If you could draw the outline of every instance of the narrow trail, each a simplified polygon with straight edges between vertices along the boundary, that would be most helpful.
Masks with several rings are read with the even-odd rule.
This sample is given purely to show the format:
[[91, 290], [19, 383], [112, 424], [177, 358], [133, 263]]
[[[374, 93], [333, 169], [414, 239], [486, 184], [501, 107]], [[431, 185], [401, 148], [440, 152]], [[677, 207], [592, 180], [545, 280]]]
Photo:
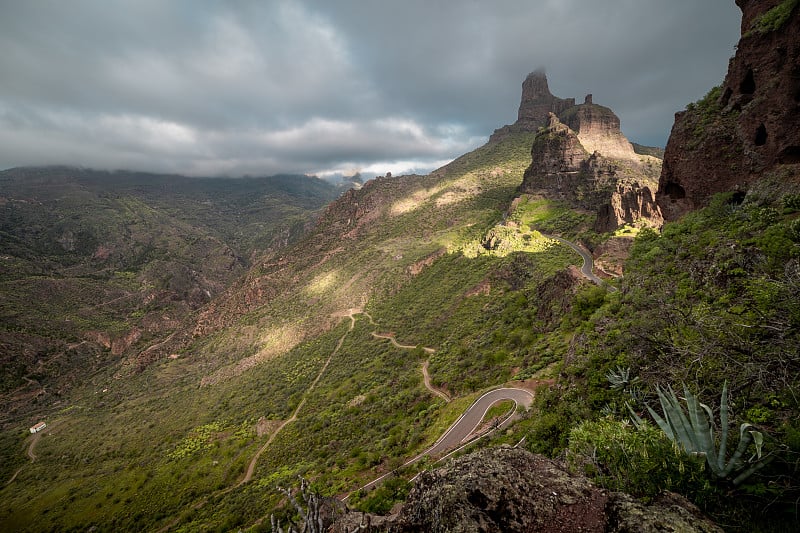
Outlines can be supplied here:
[[347, 335], [354, 329], [355, 323], [355, 318], [354, 314], [350, 314], [351, 323], [348, 330], [339, 340], [335, 349], [330, 355], [315, 379], [303, 396], [303, 398], [295, 409], [290, 418], [284, 421], [270, 436], [268, 440], [264, 443], [251, 460], [244, 478], [236, 485], [232, 488], [236, 488], [250, 481], [254, 473], [259, 458], [285, 426], [297, 420], [297, 415], [306, 402], [310, 394], [314, 389], [325, 372], [334, 356], [339, 352]]
[[[426, 388], [432, 393], [449, 403], [451, 400], [450, 396], [444, 391], [433, 386], [431, 380], [428, 370], [429, 360], [426, 360], [422, 365], [423, 382]], [[394, 333], [380, 333], [374, 331], [370, 333], [375, 339], [389, 340], [394, 347], [407, 350], [416, 349], [418, 345], [405, 345], [397, 342]], [[435, 353], [435, 349], [428, 347], [421, 347], [424, 352], [430, 354]], [[361, 312], [370, 319], [370, 324], [376, 326], [378, 325], [368, 313]]]
[[[35, 448], [37, 444], [41, 438], [42, 434], [41, 432], [37, 432], [30, 437], [30, 441], [27, 447], [26, 452], [27, 457], [30, 459], [30, 462], [35, 462], [37, 458], [34, 452]], [[11, 478], [5, 483], [6, 486], [10, 485], [17, 477], [22, 470], [24, 469], [24, 465], [15, 471]]]
[[[402, 349], [414, 349], [418, 347], [415, 345], [406, 345], [398, 343], [394, 335], [389, 333], [384, 333], [372, 332], [371, 335], [375, 338], [380, 339], [384, 339], [389, 340], [392, 345], [397, 348]], [[435, 349], [427, 347], [422, 347], [423, 351], [427, 353], [435, 353]]]
[[37, 458], [34, 451], [36, 445], [39, 441], [41, 437], [41, 431], [34, 434], [32, 439], [27, 449], [27, 455], [30, 459], [33, 463]]
[[[282, 422], [256, 452], [250, 461], [244, 477], [237, 483], [208, 495], [192, 505], [192, 509], [201, 509], [212, 497], [224, 495], [251, 481], [260, 458], [284, 428], [289, 424], [296, 421], [301, 410], [321, 379], [335, 355], [339, 352], [345, 340], [355, 327], [357, 315], [362, 315], [368, 319], [370, 324], [377, 327], [378, 325], [369, 313], [357, 308], [353, 308], [336, 315], [349, 318], [351, 322], [349, 328], [342, 336], [308, 389], [290, 417]], [[443, 391], [435, 388], [431, 383], [428, 368], [429, 361], [425, 361], [422, 365], [423, 382], [430, 392], [440, 397], [446, 402], [450, 402], [450, 397]], [[416, 345], [404, 345], [397, 342], [393, 334], [382, 334], [374, 330], [371, 334], [375, 339], [389, 340], [397, 349], [417, 349]], [[436, 451], [443, 445], [443, 441], [448, 435], [453, 434], [453, 426], [432, 447], [405, 464], [411, 464], [432, 451]], [[156, 531], [159, 533], [164, 533], [178, 525], [182, 521], [179, 515]], [[469, 411], [475, 409], [474, 405], [458, 419], [454, 425], [461, 423]], [[430, 354], [435, 353], [434, 348], [422, 347], [425, 352]], [[372, 482], [368, 486], [373, 486], [381, 481], [386, 475]], [[480, 420], [469, 430], [473, 431]], [[502, 422], [507, 423], [511, 417]]]
[[426, 388], [434, 394], [442, 398], [444, 401], [449, 403], [451, 400], [450, 396], [447, 393], [440, 389], [433, 387], [430, 376], [428, 371], [429, 361], [430, 360], [426, 360], [422, 366], [423, 380]]
[[[257, 450], [249, 464], [244, 477], [237, 483], [227, 488], [212, 493], [196, 502], [192, 507], [196, 510], [202, 508], [212, 497], [224, 495], [251, 481], [260, 457], [269, 447], [281, 431], [289, 424], [296, 421], [299, 413], [305, 404], [308, 398], [324, 374], [333, 358], [340, 350], [346, 338], [355, 326], [355, 315], [360, 313], [352, 310], [341, 316], [350, 318], [351, 322], [348, 329], [339, 340], [335, 348], [331, 353], [313, 382], [305, 392], [302, 399], [293, 412], [291, 417], [282, 422], [269, 437], [267, 441]], [[156, 531], [159, 533], [164, 533], [176, 526], [182, 521], [179, 515]]]

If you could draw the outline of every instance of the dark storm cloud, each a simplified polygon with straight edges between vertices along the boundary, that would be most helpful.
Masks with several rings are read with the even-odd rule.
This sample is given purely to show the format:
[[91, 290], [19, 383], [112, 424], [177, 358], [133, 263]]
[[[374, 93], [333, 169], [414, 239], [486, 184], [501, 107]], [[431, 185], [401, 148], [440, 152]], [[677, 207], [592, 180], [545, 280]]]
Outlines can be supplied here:
[[362, 0], [285, 2], [240, 1], [236, 2], [139, 0], [0, 2], [0, 167], [56, 163], [201, 174], [375, 172], [432, 168], [481, 144], [494, 128], [515, 121], [522, 79], [534, 68], [545, 66], [554, 94], [579, 99], [591, 91], [596, 102], [612, 107], [621, 118], [623, 130], [633, 141], [664, 145], [674, 113], [721, 81], [738, 35], [739, 11], [731, 0], [664, 0], [432, 1], [377, 2]]

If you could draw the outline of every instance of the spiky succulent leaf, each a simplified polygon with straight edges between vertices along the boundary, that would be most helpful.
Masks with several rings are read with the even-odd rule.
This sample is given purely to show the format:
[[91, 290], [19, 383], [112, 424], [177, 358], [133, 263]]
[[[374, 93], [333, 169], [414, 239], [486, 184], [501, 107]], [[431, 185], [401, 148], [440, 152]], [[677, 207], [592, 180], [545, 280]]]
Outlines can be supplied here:
[[675, 436], [669, 423], [657, 413], [648, 405], [647, 408], [649, 412], [659, 427], [672, 442], [677, 442]]
[[669, 408], [665, 412], [666, 417], [672, 427], [673, 432], [677, 438], [677, 442], [683, 446], [687, 453], [696, 453], [700, 451], [694, 438], [690, 420], [684, 412], [677, 396], [670, 386], [668, 389], [668, 394], [664, 394], [665, 403]]
[[713, 440], [713, 435], [709, 420], [703, 408], [709, 409], [698, 401], [696, 397], [684, 386], [684, 389], [691, 428], [691, 432], [692, 440], [697, 451], [712, 457], [715, 455], [715, 448]]
[[763, 434], [758, 431], [753, 430], [749, 432], [752, 435], [754, 444], [756, 449], [756, 454], [753, 455], [750, 460], [752, 462], [754, 458], [761, 459], [762, 457], [763, 438]]
[[640, 416], [634, 411], [629, 402], [626, 401], [625, 404], [629, 411], [631, 415], [631, 419], [634, 425], [638, 429], [643, 426], [644, 422]]
[[[728, 431], [727, 381], [723, 387], [720, 407], [721, 429], [720, 449], [716, 450], [712, 424], [713, 413], [709, 406], [702, 403], [684, 386], [685, 399], [687, 412], [685, 413], [679, 399], [671, 387], [664, 389], [657, 385], [657, 392], [662, 409], [663, 417], [648, 405], [647, 408], [653, 418], [668, 438], [682, 447], [686, 452], [705, 455], [712, 473], [719, 478], [726, 478], [733, 472], [744, 468], [742, 457], [751, 444], [755, 444], [756, 452], [748, 461], [749, 467], [745, 468], [733, 481], [736, 486], [754, 472], [763, 467], [772, 457], [762, 457], [763, 435], [747, 423], [741, 425], [739, 443], [732, 457], [726, 462], [726, 444]], [[629, 405], [634, 421], [641, 420]]]
[[725, 466], [725, 459], [727, 451], [728, 423], [728, 396], [727, 380], [725, 380], [722, 391], [720, 405], [720, 425], [721, 431], [720, 442], [720, 446], [717, 457], [717, 465], [720, 470], [724, 470]]

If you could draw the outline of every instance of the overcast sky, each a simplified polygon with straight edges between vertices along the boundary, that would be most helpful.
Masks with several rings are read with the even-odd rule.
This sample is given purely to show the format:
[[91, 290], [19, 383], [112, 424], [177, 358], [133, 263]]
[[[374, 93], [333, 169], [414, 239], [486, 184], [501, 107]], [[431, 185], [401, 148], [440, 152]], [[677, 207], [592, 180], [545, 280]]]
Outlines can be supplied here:
[[515, 122], [523, 78], [531, 71], [544, 66], [554, 95], [581, 99], [591, 91], [595, 103], [610, 106], [621, 118], [623, 133], [634, 142], [664, 146], [675, 114], [722, 80], [739, 35], [740, 13], [733, 0], [384, 0], [232, 1], [180, 0], [0, 0], [0, 169], [26, 165], [58, 164], [203, 175], [363, 173], [367, 175], [430, 170], [484, 143], [495, 128]]

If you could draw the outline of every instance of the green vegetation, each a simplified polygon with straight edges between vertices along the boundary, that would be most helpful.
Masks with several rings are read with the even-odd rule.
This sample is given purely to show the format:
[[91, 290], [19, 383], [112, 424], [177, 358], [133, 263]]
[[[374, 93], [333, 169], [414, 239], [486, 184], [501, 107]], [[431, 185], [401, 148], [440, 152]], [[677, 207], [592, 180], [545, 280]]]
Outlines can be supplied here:
[[522, 227], [534, 228], [543, 232], [561, 235], [568, 238], [577, 236], [586, 231], [594, 221], [594, 214], [576, 211], [563, 202], [541, 198], [533, 199], [526, 195], [521, 195], [517, 207], [509, 218]]
[[[714, 476], [723, 479], [735, 474], [732, 484], [736, 486], [766, 464], [766, 458], [762, 455], [763, 433], [752, 429], [752, 424], [743, 423], [740, 428], [740, 439], [732, 457], [726, 458], [726, 452], [728, 437], [728, 403], [726, 382], [723, 386], [720, 408], [720, 421], [721, 433], [718, 446], [715, 440], [712, 425], [713, 421], [710, 408], [696, 399], [685, 386], [684, 391], [688, 413], [684, 412], [674, 391], [669, 387], [666, 391], [660, 388], [656, 389], [663, 412], [663, 417], [648, 406], [648, 411], [666, 436], [689, 454], [695, 454], [705, 458]], [[754, 443], [755, 453], [746, 463], [743, 458], [750, 445]], [[630, 410], [638, 428], [643, 425], [643, 421], [635, 412]]]
[[[24, 467], [14, 483], [3, 490], [0, 520], [14, 529], [157, 529], [176, 520], [176, 530], [227, 530], [254, 525], [280, 503], [274, 487], [290, 485], [302, 474], [324, 495], [343, 494], [396, 467], [433, 443], [473, 400], [472, 393], [511, 379], [519, 367], [530, 373], [549, 363], [534, 350], [537, 341], [553, 321], [536, 316], [536, 295], [576, 257], [566, 246], [549, 244], [527, 226], [516, 228], [504, 254], [486, 252], [471, 258], [459, 251], [480, 243], [503, 219], [530, 158], [530, 134], [517, 134], [468, 154], [428, 177], [381, 179], [351, 193], [354, 202], [371, 206], [376, 216], [367, 223], [357, 220], [339, 233], [340, 214], [331, 213], [293, 249], [291, 262], [265, 261], [244, 279], [235, 300], [256, 299], [254, 306], [224, 307], [223, 326], [173, 348], [176, 359], [165, 358], [132, 374], [125, 359], [106, 361], [62, 402], [62, 413], [43, 407], [51, 431], [38, 442], [35, 464], [20, 459], [19, 427], [3, 433], [2, 465]], [[113, 266], [104, 279], [121, 287], [119, 295], [151, 281], [128, 260]], [[408, 490], [400, 479], [364, 497], [364, 505], [378, 510]], [[259, 459], [253, 481], [237, 488], [252, 456], [305, 399], [295, 421], [285, 425]], [[461, 397], [448, 404], [424, 388], [420, 367], [430, 357], [434, 382]], [[436, 353], [399, 349], [371, 334], [391, 331], [402, 344], [435, 347]], [[340, 312], [366, 303], [372, 318], [357, 313], [353, 330]], [[488, 322], [499, 334], [488, 339], [482, 334]], [[141, 203], [130, 212], [154, 213]], [[145, 320], [152, 308], [136, 307]], [[164, 240], [164, 251], [172, 250], [171, 238]], [[180, 279], [174, 277], [163, 284], [167, 289]], [[306, 392], [319, 375], [313, 395]], [[42, 518], [29, 526], [31, 513]]]
[[[51, 167], [8, 170], [0, 173], [3, 200], [0, 211], [0, 294], [0, 394], [6, 395], [3, 411], [34, 412], [43, 405], [59, 402], [72, 385], [169, 336], [190, 315], [244, 273], [249, 261], [271, 247], [279, 248], [296, 239], [314, 212], [336, 196], [338, 189], [320, 180], [295, 175], [235, 180], [191, 178], [122, 172], [111, 173], [71, 168]], [[24, 400], [32, 393], [36, 395], [32, 403]]]
[[800, 0], [783, 0], [782, 2], [769, 10], [755, 20], [754, 20], [747, 35], [754, 34], [766, 34], [780, 29], [789, 19], [792, 13], [800, 2]]
[[[722, 115], [721, 95], [722, 93], [721, 86], [715, 86], [701, 99], [695, 103], [691, 103], [687, 105], [686, 110], [690, 113], [689, 118], [692, 127], [693, 141], [688, 148], [695, 149], [706, 135], [710, 129], [718, 125], [719, 121], [724, 121], [726, 117]], [[728, 113], [727, 118], [735, 117], [735, 112]]]
[[[558, 392], [540, 391], [526, 440], [530, 449], [555, 456], [568, 449], [603, 483], [631, 492], [649, 493], [641, 471], [670, 483], [724, 523], [769, 524], [780, 529], [792, 522], [791, 507], [800, 490], [796, 463], [800, 449], [797, 434], [800, 346], [800, 248], [792, 236], [793, 213], [783, 214], [777, 207], [786, 204], [767, 179], [741, 202], [731, 193], [716, 196], [708, 208], [686, 215], [682, 221], [666, 225], [661, 234], [645, 229], [640, 232], [633, 247], [619, 293], [605, 294], [591, 290], [577, 294], [570, 313], [564, 316], [559, 333], [567, 342], [557, 343], [563, 384]], [[728, 457], [725, 450], [748, 445], [750, 430], [763, 434], [763, 454], [775, 458], [768, 464], [759, 463], [755, 447], [741, 453], [744, 461], [753, 453], [760, 469], [733, 485], [734, 475], [719, 481], [710, 466], [703, 475], [683, 457], [675, 457], [662, 448], [663, 468], [649, 467], [647, 458], [632, 459], [624, 470], [620, 457], [639, 457], [629, 450], [648, 450], [651, 445], [640, 442], [655, 430], [651, 427], [642, 435], [618, 422], [599, 422], [601, 413], [623, 419], [629, 414], [626, 402], [640, 407], [660, 400], [657, 395], [645, 392], [670, 381], [688, 383], [700, 397], [717, 395], [727, 381], [728, 400], [723, 403], [737, 406], [734, 412], [718, 409], [722, 428], [750, 422], [758, 427], [746, 427], [740, 442], [723, 429], [714, 452], [704, 452], [719, 465], [720, 456], [736, 470], [736, 456]], [[587, 464], [587, 451], [596, 445], [603, 452]], [[706, 409], [694, 410], [700, 428]], [[616, 441], [620, 444], [601, 449], [600, 443]], [[733, 490], [736, 498], [722, 497]]]
[[497, 418], [503, 418], [509, 415], [513, 410], [515, 406], [514, 402], [507, 400], [498, 402], [491, 406], [484, 416], [483, 421], [485, 422], [489, 422]]
[[698, 494], [710, 490], [701, 459], [688, 456], [675, 446], [660, 430], [645, 422], [636, 427], [627, 422], [608, 417], [597, 420], [582, 422], [570, 431], [567, 459], [571, 466], [593, 478], [599, 485], [610, 490], [623, 491], [647, 499], [654, 497], [665, 490], [684, 493]]
[[[170, 356], [131, 371], [136, 362], [97, 346], [57, 362], [74, 371], [98, 360], [73, 391], [28, 407], [49, 422], [30, 463], [25, 455], [25, 415], [10, 412], [0, 436], [0, 472], [8, 479], [21, 467], [17, 480], [0, 489], [0, 522], [10, 530], [135, 530], [218, 531], [266, 529], [271, 513], [285, 521], [295, 513], [275, 486], [293, 486], [300, 475], [322, 496], [345, 495], [388, 471], [397, 473], [372, 492], [352, 495], [352, 504], [367, 511], [386, 512], [410, 490], [406, 476], [427, 463], [403, 469], [402, 464], [430, 446], [483, 390], [517, 379], [539, 382], [534, 408], [517, 423], [475, 446], [525, 442], [527, 449], [563, 458], [605, 487], [652, 499], [664, 487], [684, 494], [725, 524], [788, 523], [800, 490], [797, 466], [800, 455], [800, 258], [797, 192], [773, 184], [750, 190], [743, 202], [732, 194], [716, 196], [711, 205], [662, 230], [623, 228], [619, 234], [637, 236], [617, 293], [576, 281], [565, 269], [581, 260], [570, 248], [543, 237], [546, 233], [600, 240], [590, 229], [594, 217], [553, 201], [514, 195], [530, 156], [531, 134], [513, 133], [460, 158], [432, 175], [372, 180], [327, 211], [317, 226], [283, 254], [267, 257], [186, 327]], [[736, 485], [715, 475], [702, 459], [690, 457], [652, 424], [629, 425], [629, 403], [642, 418], [645, 405], [656, 404], [661, 383], [686, 383], [700, 398], [716, 396], [728, 381], [718, 412], [723, 428], [748, 421], [763, 437], [763, 453], [775, 458]], [[133, 316], [142, 320], [168, 311], [147, 303], [89, 312], [91, 283], [60, 288], [64, 322], [35, 326], [49, 311], [35, 303], [20, 311], [25, 296], [63, 287], [46, 274], [0, 278], [8, 295], [0, 304], [6, 334], [63, 335], [76, 345], [87, 327], [116, 332]], [[136, 250], [143, 263], [124, 262], [102, 269], [106, 303], [145, 288], [182, 292], [185, 280], [164, 254], [179, 240], [164, 229], [163, 242]], [[127, 200], [145, 225], [171, 219], [142, 201]], [[420, 369], [426, 360], [433, 383], [454, 398], [448, 403], [425, 388]], [[714, 457], [735, 464], [721, 448], [738, 446], [733, 435], [714, 441]], [[7, 391], [21, 380], [41, 377], [9, 364]], [[251, 460], [266, 442], [251, 482], [239, 485]], [[188, 265], [206, 256], [189, 246], [177, 249]], [[24, 270], [34, 262], [10, 251], [8, 264]], [[498, 404], [487, 413], [487, 420], [506, 414], [512, 404]], [[398, 348], [372, 333], [389, 334], [412, 349]], [[706, 411], [698, 402], [687, 416], [700, 422]], [[168, 333], [144, 331], [147, 341], [157, 342]], [[710, 110], [718, 100], [711, 94], [698, 106]], [[195, 243], [212, 242], [198, 232]]]
[[392, 476], [374, 490], [364, 495], [360, 495], [356, 494], [352, 501], [355, 508], [365, 512], [373, 513], [381, 515], [386, 515], [396, 503], [404, 501], [410, 491], [411, 485], [404, 477], [398, 476]]

